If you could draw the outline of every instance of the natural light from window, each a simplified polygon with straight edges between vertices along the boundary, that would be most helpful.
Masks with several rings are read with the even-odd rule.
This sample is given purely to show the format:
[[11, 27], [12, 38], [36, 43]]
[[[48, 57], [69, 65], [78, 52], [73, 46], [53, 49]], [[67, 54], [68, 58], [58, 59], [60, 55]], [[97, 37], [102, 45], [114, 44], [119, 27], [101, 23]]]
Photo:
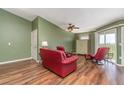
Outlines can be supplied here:
[[115, 33], [110, 33], [108, 34], [103, 34], [99, 35], [99, 44], [115, 44], [116, 40], [115, 36], [116, 38]]
[[102, 35], [99, 35], [99, 42], [100, 44], [104, 44], [105, 43], [104, 39], [105, 40], [104, 38], [104, 34], [100, 34]]
[[115, 37], [115, 33], [110, 33], [112, 34], [106, 34], [106, 44], [115, 44], [115, 40], [116, 42]]

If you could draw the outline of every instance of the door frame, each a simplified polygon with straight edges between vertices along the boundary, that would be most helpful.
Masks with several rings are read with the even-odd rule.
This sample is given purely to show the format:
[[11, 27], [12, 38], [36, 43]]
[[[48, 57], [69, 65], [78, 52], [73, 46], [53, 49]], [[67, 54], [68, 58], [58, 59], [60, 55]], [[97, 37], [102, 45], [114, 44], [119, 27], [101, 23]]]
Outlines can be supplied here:
[[[37, 63], [38, 61], [38, 30], [36, 29], [32, 31], [31, 34], [31, 55], [32, 59], [34, 59]], [[35, 50], [36, 54], [36, 58], [33, 57], [32, 54], [33, 56], [32, 51], [32, 35], [34, 32], [35, 30], [36, 33], [36, 35], [35, 39], [36, 37], [36, 42], [37, 42], [35, 46], [36, 46], [36, 52]]]

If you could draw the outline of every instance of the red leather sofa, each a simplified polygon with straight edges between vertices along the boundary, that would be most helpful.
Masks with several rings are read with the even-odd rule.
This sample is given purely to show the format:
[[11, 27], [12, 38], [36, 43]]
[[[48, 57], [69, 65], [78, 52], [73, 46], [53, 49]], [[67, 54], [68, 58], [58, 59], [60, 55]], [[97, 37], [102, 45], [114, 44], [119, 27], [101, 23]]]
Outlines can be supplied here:
[[68, 75], [70, 73], [76, 70], [77, 67], [76, 62], [78, 60], [78, 56], [72, 56], [68, 58], [66, 56], [64, 52], [62, 51], [57, 50], [53, 50], [42, 48], [40, 49], [40, 53], [41, 59], [44, 61], [42, 63], [44, 67], [45, 67], [52, 71], [58, 75], [62, 77], [64, 77]]

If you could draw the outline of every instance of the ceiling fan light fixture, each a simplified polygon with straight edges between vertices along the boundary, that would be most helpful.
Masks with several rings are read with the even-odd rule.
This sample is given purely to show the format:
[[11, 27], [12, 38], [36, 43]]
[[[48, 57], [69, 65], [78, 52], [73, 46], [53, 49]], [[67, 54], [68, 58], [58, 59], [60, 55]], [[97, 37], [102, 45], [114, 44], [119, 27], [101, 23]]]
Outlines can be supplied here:
[[76, 26], [69, 23], [68, 25], [69, 25], [67, 28], [68, 31], [71, 32], [75, 30], [76, 30], [76, 31], [80, 28]]

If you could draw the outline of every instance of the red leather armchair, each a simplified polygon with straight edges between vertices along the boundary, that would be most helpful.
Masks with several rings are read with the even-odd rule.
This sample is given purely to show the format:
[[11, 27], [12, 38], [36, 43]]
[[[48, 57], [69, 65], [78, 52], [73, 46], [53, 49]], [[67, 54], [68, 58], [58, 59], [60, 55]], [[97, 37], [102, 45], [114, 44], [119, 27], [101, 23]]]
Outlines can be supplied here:
[[107, 47], [100, 47], [99, 49], [98, 47], [96, 54], [92, 55], [94, 54], [90, 54], [86, 55], [86, 59], [96, 60], [94, 61], [99, 62], [105, 59], [105, 57], [109, 51], [109, 48]]
[[53, 50], [41, 48], [40, 51], [40, 55], [43, 61], [42, 63], [44, 67], [45, 67], [52, 71], [58, 75], [62, 77], [68, 76], [67, 75], [75, 70], [76, 70], [77, 67], [76, 62], [78, 60], [78, 56], [74, 56], [67, 58], [64, 52], [63, 51]]
[[67, 57], [71, 57], [73, 54], [65, 51], [65, 48], [62, 46], [57, 46], [56, 49], [61, 51], [65, 52], [65, 53]]

